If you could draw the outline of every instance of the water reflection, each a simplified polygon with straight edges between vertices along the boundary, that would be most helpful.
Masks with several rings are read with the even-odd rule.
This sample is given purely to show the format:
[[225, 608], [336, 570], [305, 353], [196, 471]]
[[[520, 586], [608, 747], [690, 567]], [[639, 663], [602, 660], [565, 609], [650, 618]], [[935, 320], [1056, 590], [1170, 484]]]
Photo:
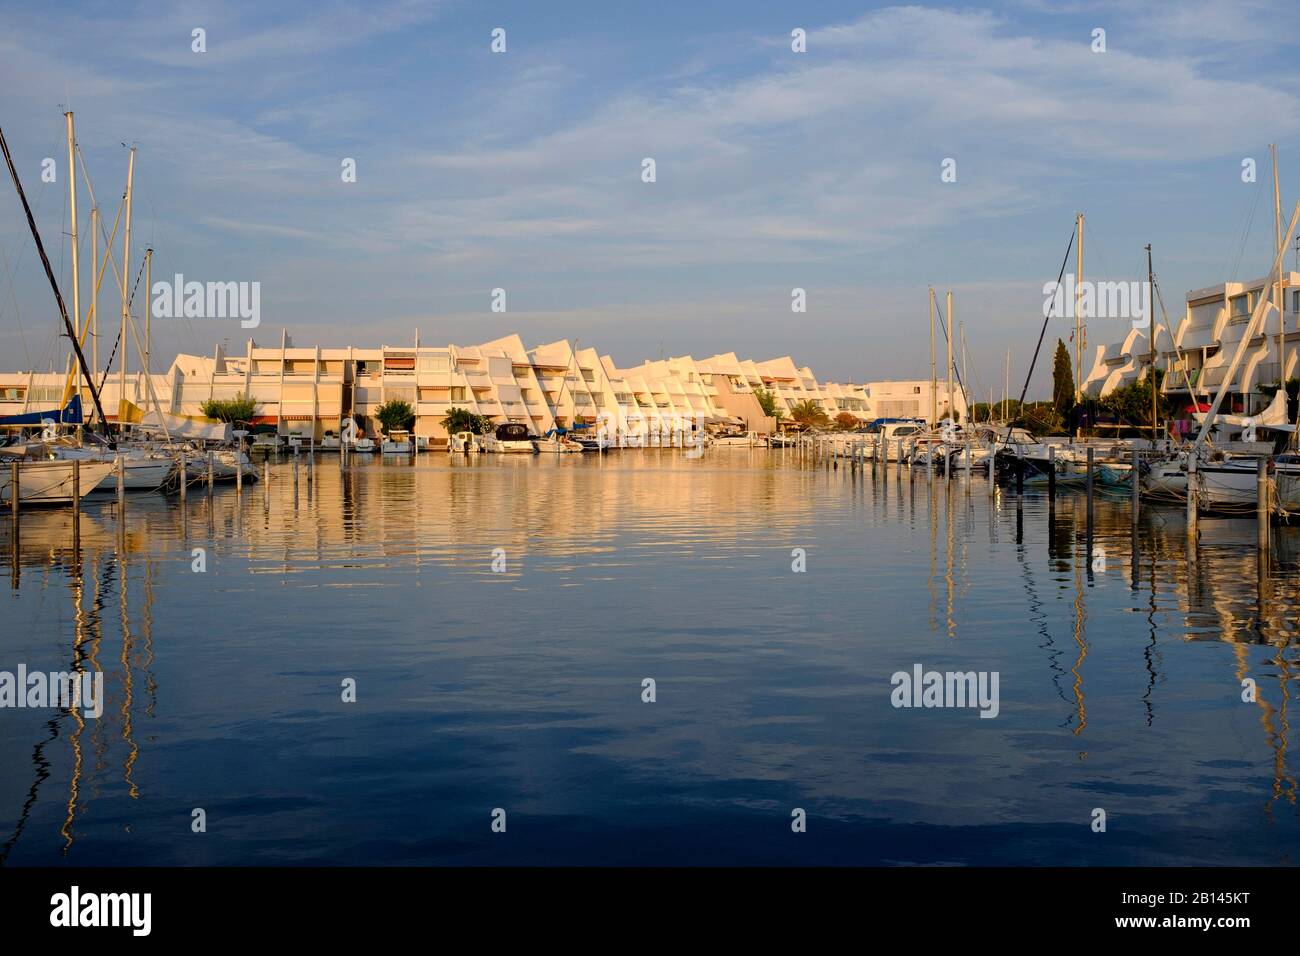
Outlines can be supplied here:
[[[1181, 511], [1146, 507], [1133, 525], [1126, 500], [1099, 496], [1091, 529], [1081, 495], [1016, 494], [976, 476], [944, 480], [900, 469], [827, 468], [786, 453], [732, 449], [689, 461], [670, 449], [595, 456], [423, 456], [416, 460], [272, 462], [271, 480], [243, 489], [192, 490], [186, 502], [133, 497], [120, 523], [110, 502], [88, 505], [75, 546], [69, 514], [33, 511], [0, 526], [10, 586], [1, 666], [104, 673], [107, 701], [101, 719], [67, 711], [0, 710], [0, 862], [688, 862], [699, 852], [713, 862], [965, 862], [1042, 863], [1287, 862], [1297, 830], [1295, 773], [1288, 762], [1300, 553], [1296, 530], [1280, 529], [1262, 574], [1251, 520], [1203, 520], [1199, 547], [1189, 553]], [[970, 714], [895, 711], [888, 706], [889, 675], [916, 662], [945, 669], [1000, 671], [1003, 702], [999, 720], [964, 720]], [[504, 851], [480, 838], [479, 808], [510, 804], [532, 834]], [[836, 841], [788, 845], [781, 820], [799, 805]], [[201, 805], [222, 825], [222, 839], [195, 845], [188, 813]], [[1106, 806], [1116, 822], [1102, 841], [1085, 830], [1091, 807]], [[362, 688], [353, 711], [338, 704], [342, 676]], [[660, 701], [640, 704], [642, 677], [657, 677]], [[807, 549], [808, 573], [791, 573], [791, 549]]]

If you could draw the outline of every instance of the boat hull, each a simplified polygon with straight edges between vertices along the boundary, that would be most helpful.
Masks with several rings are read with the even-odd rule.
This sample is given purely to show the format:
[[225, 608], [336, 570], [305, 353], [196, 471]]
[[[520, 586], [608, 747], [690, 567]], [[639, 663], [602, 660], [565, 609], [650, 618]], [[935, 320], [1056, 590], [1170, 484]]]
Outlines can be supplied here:
[[[19, 504], [69, 504], [72, 499], [74, 461], [50, 460], [46, 461], [20, 462], [19, 467]], [[80, 461], [80, 493], [83, 498], [106, 480], [114, 470], [114, 462]], [[12, 502], [12, 470], [9, 464], [0, 465], [0, 502]]]

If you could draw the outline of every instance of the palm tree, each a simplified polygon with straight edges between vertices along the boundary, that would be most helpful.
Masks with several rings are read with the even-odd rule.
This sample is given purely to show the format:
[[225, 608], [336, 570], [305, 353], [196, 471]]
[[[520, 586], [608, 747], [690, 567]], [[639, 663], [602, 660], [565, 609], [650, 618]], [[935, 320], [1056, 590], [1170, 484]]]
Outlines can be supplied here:
[[831, 421], [824, 409], [813, 400], [807, 399], [793, 405], [790, 414], [793, 421], [805, 427], [825, 428], [830, 426]]
[[778, 407], [776, 396], [771, 392], [758, 386], [753, 393], [759, 403], [764, 415], [770, 417], [780, 420], [784, 417], [784, 412]]

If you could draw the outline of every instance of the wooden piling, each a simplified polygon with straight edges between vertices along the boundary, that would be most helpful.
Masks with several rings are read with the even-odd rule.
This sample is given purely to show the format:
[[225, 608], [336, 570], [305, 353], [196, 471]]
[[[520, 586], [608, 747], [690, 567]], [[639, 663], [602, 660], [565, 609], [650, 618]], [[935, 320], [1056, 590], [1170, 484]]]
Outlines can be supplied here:
[[1054, 501], [1056, 493], [1056, 449], [1055, 445], [1049, 445], [1048, 450], [1048, 492], [1049, 500]]
[[11, 509], [15, 528], [16, 530], [20, 512], [21, 483], [20, 478], [20, 466], [18, 461], [13, 461], [11, 465], [10, 485]]
[[1140, 460], [1139, 451], [1134, 447], [1131, 456], [1131, 524], [1136, 528], [1139, 522], [1140, 504]]
[[1086, 511], [1087, 533], [1091, 541], [1094, 525], [1094, 448], [1090, 445], [1086, 451], [1086, 478], [1085, 482], [1086, 492]]
[[1198, 477], [1196, 453], [1194, 449], [1189, 455], [1187, 467], [1187, 512], [1186, 527], [1189, 547], [1189, 557], [1194, 556], [1197, 537], [1198, 499]]
[[81, 486], [80, 460], [74, 459], [72, 463], [72, 532], [74, 556], [79, 555], [80, 548]]
[[1266, 557], [1270, 547], [1271, 499], [1267, 468], [1269, 461], [1265, 458], [1261, 457], [1257, 463], [1257, 547], [1261, 555]]
[[187, 465], [184, 452], [179, 455], [179, 493], [182, 504], [186, 503], [187, 497], [187, 490], [188, 482]]
[[213, 495], [215, 475], [214, 452], [209, 449], [207, 457], [207, 491], [210, 498]]

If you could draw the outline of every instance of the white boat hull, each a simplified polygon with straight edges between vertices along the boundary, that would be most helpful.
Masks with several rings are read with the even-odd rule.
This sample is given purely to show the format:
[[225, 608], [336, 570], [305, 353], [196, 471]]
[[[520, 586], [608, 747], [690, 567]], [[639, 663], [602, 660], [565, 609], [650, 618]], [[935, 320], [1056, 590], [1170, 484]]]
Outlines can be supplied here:
[[[64, 460], [26, 461], [19, 463], [19, 504], [66, 504], [72, 501], [73, 473], [73, 462]], [[80, 461], [80, 495], [84, 497], [105, 481], [114, 470], [114, 462]], [[0, 463], [0, 501], [12, 502], [12, 463]]]

